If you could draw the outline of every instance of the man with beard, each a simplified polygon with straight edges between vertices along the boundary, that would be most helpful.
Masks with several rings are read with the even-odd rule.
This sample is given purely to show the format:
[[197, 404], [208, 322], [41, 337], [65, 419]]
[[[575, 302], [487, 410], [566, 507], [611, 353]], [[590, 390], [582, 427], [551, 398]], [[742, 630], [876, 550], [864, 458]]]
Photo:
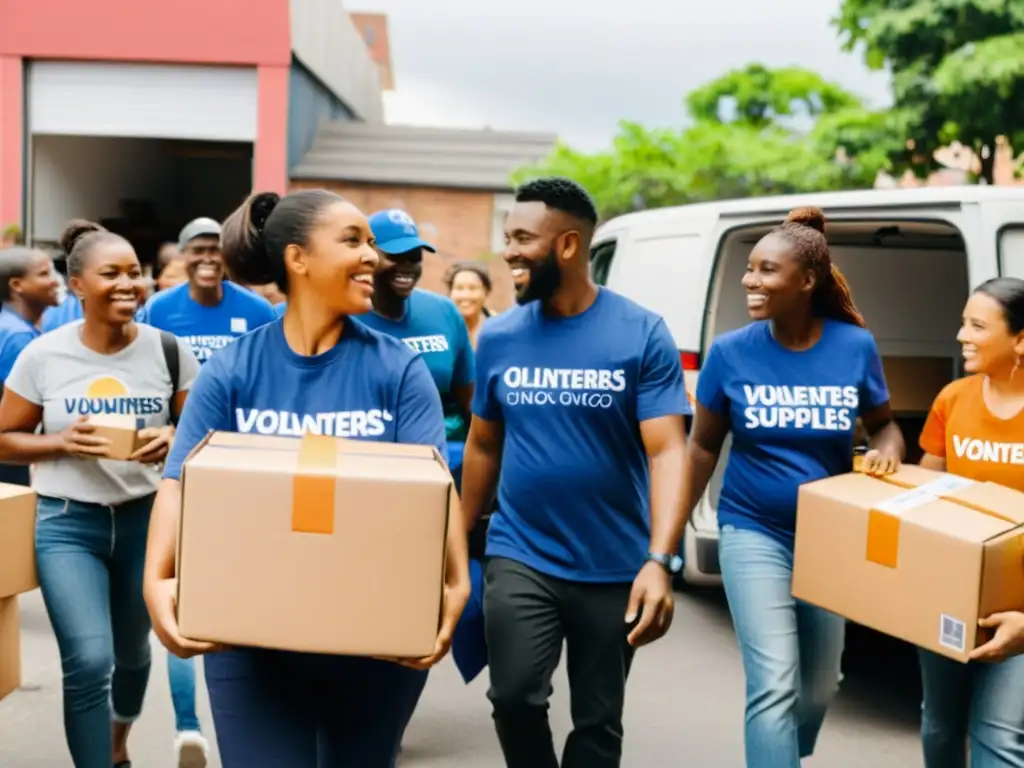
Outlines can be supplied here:
[[662, 318], [592, 282], [589, 273], [589, 250], [598, 217], [586, 190], [566, 179], [547, 178], [520, 186], [505, 226], [507, 262], [511, 268], [519, 306], [485, 323], [477, 346], [477, 380], [463, 469], [463, 509], [469, 527], [486, 510], [496, 487], [499, 501], [488, 533], [484, 604], [491, 684], [489, 691], [498, 736], [508, 768], [558, 768], [547, 716], [552, 676], [566, 643], [573, 726], [560, 760], [563, 768], [610, 768], [621, 765], [625, 684], [634, 649], [663, 636], [673, 616], [672, 574], [678, 571], [684, 500], [681, 470], [686, 447], [684, 417], [689, 411], [677, 350]]

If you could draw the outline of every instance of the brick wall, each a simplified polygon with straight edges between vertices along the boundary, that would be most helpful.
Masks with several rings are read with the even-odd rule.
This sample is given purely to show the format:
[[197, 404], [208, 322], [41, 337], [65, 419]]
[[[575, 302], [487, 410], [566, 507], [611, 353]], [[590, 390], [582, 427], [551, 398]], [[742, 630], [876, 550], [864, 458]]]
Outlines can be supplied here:
[[345, 197], [367, 214], [386, 208], [399, 208], [407, 211], [419, 225], [422, 236], [438, 248], [438, 254], [425, 254], [424, 274], [420, 287], [445, 293], [442, 277], [452, 262], [467, 260], [481, 261], [487, 265], [494, 285], [490, 306], [499, 312], [513, 303], [513, 291], [509, 270], [499, 256], [491, 256], [491, 236], [494, 208], [494, 195], [490, 192], [432, 188], [386, 186], [304, 180], [292, 182], [292, 189], [327, 188]]

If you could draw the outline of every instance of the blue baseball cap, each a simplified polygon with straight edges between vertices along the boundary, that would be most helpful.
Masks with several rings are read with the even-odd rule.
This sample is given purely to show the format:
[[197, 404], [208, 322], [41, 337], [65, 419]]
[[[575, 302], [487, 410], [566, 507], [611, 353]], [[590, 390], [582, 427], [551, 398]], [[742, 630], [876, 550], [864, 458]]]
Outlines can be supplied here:
[[404, 253], [420, 248], [436, 253], [435, 247], [421, 238], [416, 224], [408, 213], [399, 209], [389, 209], [375, 213], [369, 217], [369, 223], [378, 247], [381, 251], [392, 255]]

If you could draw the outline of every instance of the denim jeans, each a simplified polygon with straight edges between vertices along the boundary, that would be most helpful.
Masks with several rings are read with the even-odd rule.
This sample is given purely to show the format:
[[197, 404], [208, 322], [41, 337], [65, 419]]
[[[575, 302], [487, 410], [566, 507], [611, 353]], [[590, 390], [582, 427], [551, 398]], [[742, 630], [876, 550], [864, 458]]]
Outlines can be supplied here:
[[395, 768], [402, 732], [426, 674], [388, 662], [360, 657], [302, 654], [251, 648], [241, 648], [205, 655], [204, 670], [223, 768]]
[[187, 731], [200, 731], [200, 725], [196, 710], [196, 677], [195, 662], [193, 658], [182, 659], [168, 652], [167, 660], [169, 684], [175, 718], [176, 731], [179, 733]]
[[926, 768], [967, 768], [967, 747], [969, 743], [971, 768], [1024, 768], [1024, 656], [1013, 657], [1000, 664], [975, 663], [963, 664], [921, 649], [919, 655], [923, 685], [922, 740]]
[[150, 620], [141, 594], [147, 532], [153, 495], [113, 507], [45, 497], [39, 497], [35, 535], [38, 576], [46, 608], [58, 642], [62, 664], [64, 720], [69, 751], [76, 768], [110, 768], [112, 754], [111, 721], [132, 722], [140, 715], [150, 670]]
[[812, 755], [827, 708], [838, 689], [845, 634], [845, 619], [792, 598], [791, 587], [793, 560], [792, 549], [761, 532], [737, 529], [726, 524], [720, 532], [719, 553], [724, 585], [743, 661], [746, 679], [745, 747], [747, 768], [799, 768], [801, 759]]

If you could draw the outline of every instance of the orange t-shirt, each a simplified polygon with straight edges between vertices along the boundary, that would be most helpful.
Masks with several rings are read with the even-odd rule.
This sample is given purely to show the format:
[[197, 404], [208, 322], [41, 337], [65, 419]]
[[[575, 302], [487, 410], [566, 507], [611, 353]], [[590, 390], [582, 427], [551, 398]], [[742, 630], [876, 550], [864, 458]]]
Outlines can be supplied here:
[[989, 411], [983, 399], [983, 375], [973, 375], [953, 382], [946, 386], [935, 400], [919, 440], [920, 447], [929, 454], [946, 458], [947, 472], [978, 481], [989, 481], [1019, 490], [1024, 492], [1024, 410], [1009, 419], [999, 419]]

